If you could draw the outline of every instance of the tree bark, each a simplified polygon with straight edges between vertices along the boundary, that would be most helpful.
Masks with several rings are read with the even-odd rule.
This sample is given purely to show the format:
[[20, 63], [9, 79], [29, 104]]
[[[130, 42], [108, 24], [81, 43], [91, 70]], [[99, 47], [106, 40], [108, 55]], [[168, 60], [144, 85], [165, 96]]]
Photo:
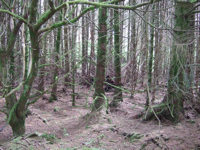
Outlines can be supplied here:
[[[106, 57], [107, 35], [107, 22], [106, 24], [107, 16], [107, 9], [105, 8], [99, 8], [99, 12], [98, 21], [99, 21], [98, 28], [99, 26], [98, 35], [98, 39], [97, 56], [97, 62], [95, 86], [94, 100], [94, 104], [92, 110], [93, 111], [97, 111], [101, 109], [103, 104], [104, 104], [104, 89], [103, 87], [105, 79], [105, 71]], [[107, 0], [101, 0], [98, 2], [104, 2]]]
[[[116, 9], [114, 11], [114, 51], [115, 49], [114, 54], [114, 60], [115, 76], [115, 86], [117, 86], [117, 88], [115, 88], [114, 95], [115, 93], [113, 100], [110, 105], [111, 106], [116, 107], [120, 101], [123, 101], [122, 92], [121, 86], [122, 88], [121, 79], [121, 60], [119, 59], [121, 59], [120, 55], [121, 57], [120, 46], [120, 28], [119, 15], [119, 11], [120, 10]], [[117, 2], [116, 4], [118, 4]]]

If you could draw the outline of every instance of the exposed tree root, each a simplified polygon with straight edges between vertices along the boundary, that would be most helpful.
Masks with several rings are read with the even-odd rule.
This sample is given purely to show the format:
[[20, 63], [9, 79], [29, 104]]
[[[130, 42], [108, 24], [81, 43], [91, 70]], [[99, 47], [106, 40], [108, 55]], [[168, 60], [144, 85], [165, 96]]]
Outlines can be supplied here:
[[148, 121], [154, 119], [155, 119], [159, 120], [163, 118], [171, 120], [173, 120], [173, 116], [171, 112], [170, 111], [169, 107], [166, 105], [168, 104], [162, 103], [157, 105], [151, 106], [150, 106], [144, 111], [134, 116], [133, 118], [136, 119], [142, 118], [144, 121]]
[[163, 103], [163, 105], [161, 102], [161, 104], [153, 106], [149, 106], [147, 110], [146, 111], [143, 116], [143, 120], [147, 121], [153, 119], [160, 119], [164, 118], [169, 119], [171, 120], [172, 118], [172, 114], [171, 114], [169, 109], [167, 105]]

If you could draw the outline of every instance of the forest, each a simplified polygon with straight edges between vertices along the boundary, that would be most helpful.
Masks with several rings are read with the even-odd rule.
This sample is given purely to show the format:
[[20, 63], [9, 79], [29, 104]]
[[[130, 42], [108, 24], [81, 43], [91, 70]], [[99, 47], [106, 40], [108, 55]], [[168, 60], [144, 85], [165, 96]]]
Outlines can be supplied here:
[[196, 0], [0, 0], [0, 150], [200, 150], [200, 2]]

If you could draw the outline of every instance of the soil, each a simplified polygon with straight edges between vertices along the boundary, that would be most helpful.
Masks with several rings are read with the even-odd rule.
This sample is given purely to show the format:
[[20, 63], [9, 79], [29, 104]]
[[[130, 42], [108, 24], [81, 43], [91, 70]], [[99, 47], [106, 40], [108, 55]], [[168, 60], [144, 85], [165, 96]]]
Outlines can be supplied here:
[[[134, 117], [144, 110], [145, 100], [145, 93], [138, 93], [134, 95], [134, 98], [130, 98], [130, 94], [124, 94], [124, 100], [120, 104], [118, 108], [110, 110], [106, 114], [106, 108], [102, 109], [102, 111], [98, 113], [90, 113], [90, 106], [92, 103], [92, 97], [93, 91], [83, 86], [75, 90], [78, 94], [76, 97], [76, 106], [72, 108], [71, 103], [70, 89], [67, 89], [64, 93], [62, 88], [58, 93], [58, 100], [50, 104], [47, 99], [50, 95], [46, 95], [35, 103], [29, 107], [31, 113], [26, 120], [26, 133], [23, 137], [13, 138], [11, 128], [7, 125], [0, 134], [0, 150], [143, 150], [200, 150], [200, 116], [191, 109], [187, 109], [185, 117], [181, 122], [174, 124], [166, 120], [153, 120], [145, 122], [140, 118]], [[4, 126], [6, 116], [2, 113], [0, 113], [0, 127]], [[164, 91], [158, 91], [156, 98], [158, 103], [163, 97]], [[106, 93], [109, 100], [113, 99], [112, 92]], [[0, 107], [2, 108], [5, 102], [2, 98], [0, 101]]]

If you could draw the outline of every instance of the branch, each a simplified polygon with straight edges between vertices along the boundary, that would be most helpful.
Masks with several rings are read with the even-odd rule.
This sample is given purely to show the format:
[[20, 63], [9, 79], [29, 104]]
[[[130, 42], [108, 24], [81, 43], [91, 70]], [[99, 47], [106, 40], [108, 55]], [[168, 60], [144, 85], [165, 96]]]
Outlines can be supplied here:
[[[83, 4], [78, 2], [83, 2], [79, 0], [77, 1], [75, 1], [71, 3], [72, 2], [67, 2], [63, 3], [57, 7], [55, 8], [53, 5], [52, 1], [49, 0], [49, 4], [51, 8], [51, 9], [46, 12], [40, 17], [35, 26], [37, 30], [38, 29], [41, 27], [42, 23], [43, 24], [50, 18], [58, 11], [62, 9], [62, 8], [66, 8], [66, 10], [68, 6], [69, 8], [69, 5], [78, 4]], [[41, 33], [47, 31], [48, 31], [61, 26], [69, 23], [70, 22], [68, 21], [66, 22], [67, 21], [63, 21], [61, 24], [61, 22], [57, 23], [54, 24], [49, 27], [48, 27], [44, 29], [43, 28]], [[117, 1], [123, 1], [121, 0], [114, 0], [110, 2], [106, 2], [107, 4], [110, 3], [115, 3]], [[92, 6], [93, 7], [87, 9], [90, 9], [85, 11], [93, 10], [96, 7]], [[76, 18], [75, 20], [77, 21], [82, 15], [81, 16]], [[85, 12], [82, 13], [84, 14], [87, 12], [83, 13]], [[75, 22], [73, 21], [69, 21], [72, 22]], [[57, 25], [60, 24], [62, 25]]]
[[11, 9], [7, 3], [3, 0], [1, 0], [4, 5], [10, 10], [11, 10]]
[[35, 26], [36, 30], [38, 30], [41, 26], [42, 25], [47, 21], [54, 15], [57, 10], [55, 9], [51, 9], [49, 10], [48, 10], [42, 15], [34, 26]]
[[26, 105], [27, 105], [27, 109], [28, 107], [28, 106], [37, 102], [43, 95], [49, 91], [50, 90], [48, 90], [41, 92], [41, 93], [30, 96], [29, 99], [33, 99], [34, 100], [29, 100]]
[[195, 10], [197, 11], [194, 10], [200, 6], [200, 4], [198, 4], [195, 6], [186, 13], [187, 14], [192, 14], [199, 13], [199, 10]]
[[[75, 0], [77, 1], [72, 1], [66, 2], [70, 5], [77, 4], [85, 4], [92, 5], [98, 8], [100, 7], [109, 8], [123, 9], [128, 10], [134, 10], [140, 7], [144, 6], [157, 2], [162, 1], [160, 0], [150, 0], [149, 2], [145, 2], [140, 4], [134, 5], [136, 6], [131, 6], [117, 5], [111, 4], [111, 2], [114, 3], [113, 2], [112, 0], [109, 4], [107, 3], [92, 2], [83, 0]], [[115, 3], [117, 2], [119, 1], [115, 1]]]
[[9, 11], [4, 9], [0, 9], [0, 13], [5, 13], [10, 15], [11, 16], [12, 16], [17, 19], [28, 25], [29, 25], [28, 21], [24, 18], [21, 16], [15, 14]]
[[[157, 2], [161, 1], [159, 0], [151, 0], [150, 2], [146, 2], [133, 6], [116, 5], [112, 4], [120, 1], [124, 1], [122, 0], [114, 0], [110, 2], [104, 2], [100, 3], [96, 2], [92, 2], [83, 0], [75, 0], [77, 1], [72, 1], [66, 2], [62, 4], [56, 8], [52, 11], [51, 11], [51, 9], [49, 13], [47, 12], [49, 15], [46, 15], [43, 19], [42, 16], [40, 20], [41, 20], [40, 24], [38, 21], [38, 26], [41, 25], [51, 17], [50, 15], [53, 15], [53, 14], [59, 10], [68, 6], [68, 5], [81, 4], [85, 4], [92, 5], [92, 6], [83, 10], [80, 14], [80, 15], [75, 18], [74, 18], [71, 20], [66, 20], [59, 22], [55, 23], [50, 26], [40, 30], [39, 33], [40, 34], [44, 32], [49, 31], [62, 26], [65, 25], [69, 24], [74, 23], [78, 20], [85, 14], [89, 11], [91, 10], [95, 10], [93, 9], [101, 7], [108, 8], [124, 9], [127, 10], [134, 10], [140, 7], [144, 6]], [[50, 13], [52, 12], [52, 14]]]
[[37, 33], [40, 34], [44, 32], [49, 31], [62, 26], [65, 25], [69, 24], [74, 23], [78, 20], [85, 14], [89, 11], [95, 9], [95, 7], [93, 6], [88, 8], [87, 8], [82, 11], [78, 16], [70, 20], [66, 20], [55, 23], [52, 25], [46, 28], [42, 29]]
[[7, 94], [4, 96], [5, 98], [8, 97], [20, 89], [24, 83], [25, 82], [21, 82], [17, 87], [12, 90]]
[[104, 7], [99, 5], [103, 4], [113, 4], [117, 2], [126, 1], [124, 0], [114, 0], [106, 2], [100, 2], [102, 3], [96, 2], [92, 2], [84, 0], [74, 0], [76, 1], [72, 1], [66, 2], [57, 7], [56, 9], [59, 10], [68, 6], [69, 5], [79, 4], [83, 4], [92, 5], [96, 7]]
[[195, 10], [197, 11], [192, 11], [190, 14], [200, 13], [200, 10]]
[[17, 19], [28, 25], [29, 25], [28, 21], [24, 18], [21, 16], [15, 14], [9, 11], [4, 9], [0, 9], [0, 13], [5, 13], [10, 15], [11, 16], [12, 16]]

